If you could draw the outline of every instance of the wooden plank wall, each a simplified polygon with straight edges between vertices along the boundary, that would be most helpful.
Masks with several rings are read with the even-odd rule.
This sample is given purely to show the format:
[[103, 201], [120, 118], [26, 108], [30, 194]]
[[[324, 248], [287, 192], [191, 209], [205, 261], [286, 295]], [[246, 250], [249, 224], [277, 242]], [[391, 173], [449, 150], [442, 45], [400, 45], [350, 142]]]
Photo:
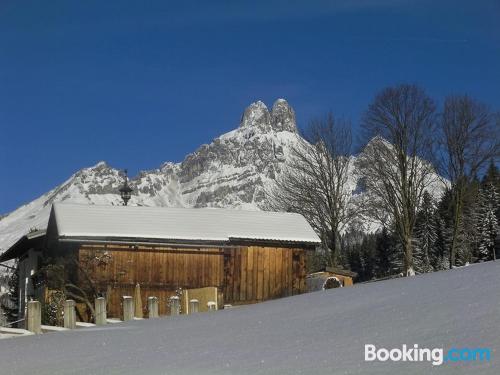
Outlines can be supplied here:
[[234, 304], [252, 303], [306, 292], [306, 255], [305, 250], [275, 247], [248, 246], [240, 246], [225, 250], [224, 259], [225, 280], [224, 285], [224, 302]]
[[134, 294], [135, 283], [140, 283], [143, 308], [147, 307], [147, 297], [154, 296], [159, 298], [160, 315], [169, 314], [168, 300], [178, 288], [191, 289], [212, 286], [222, 291], [224, 303], [237, 304], [252, 303], [306, 292], [306, 250], [294, 248], [251, 246], [237, 246], [230, 248], [184, 248], [105, 245], [81, 245], [79, 253], [80, 263], [86, 271], [86, 275], [79, 275], [80, 282], [84, 282], [85, 278], [89, 277], [101, 293], [106, 294], [108, 301], [109, 316], [119, 317], [121, 313], [121, 296]]
[[[147, 307], [147, 297], [154, 296], [159, 298], [160, 315], [168, 314], [169, 310], [167, 306], [168, 298], [173, 295], [178, 288], [186, 289], [213, 286], [222, 289], [224, 268], [223, 257], [223, 250], [216, 248], [162, 248], [122, 246], [114, 245], [82, 245], [79, 252], [79, 259], [85, 270], [87, 275], [98, 288], [100, 292], [107, 295], [109, 315], [118, 317], [121, 313], [121, 298], [124, 294], [133, 296], [136, 283], [140, 283], [143, 308]], [[81, 274], [79, 278], [80, 282], [84, 282], [86, 276]]]

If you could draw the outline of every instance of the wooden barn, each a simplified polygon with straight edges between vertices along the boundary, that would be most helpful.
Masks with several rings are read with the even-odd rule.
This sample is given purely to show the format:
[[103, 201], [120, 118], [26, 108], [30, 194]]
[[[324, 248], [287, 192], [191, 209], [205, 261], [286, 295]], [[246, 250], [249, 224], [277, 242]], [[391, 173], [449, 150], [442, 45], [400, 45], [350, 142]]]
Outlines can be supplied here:
[[42, 299], [61, 288], [62, 283], [69, 294], [83, 296], [90, 301], [97, 295], [107, 296], [109, 316], [120, 316], [122, 295], [133, 295], [136, 284], [140, 284], [143, 307], [148, 296], [155, 296], [160, 298], [160, 314], [167, 314], [167, 299], [181, 290], [216, 286], [219, 296], [219, 304], [247, 304], [306, 292], [306, 253], [320, 244], [320, 240], [304, 218], [300, 214], [220, 209], [198, 209], [122, 206], [103, 206], [56, 203], [52, 208], [46, 232], [37, 232], [36, 236], [24, 236], [0, 257], [0, 262], [18, 257], [23, 274], [20, 280], [21, 301], [32, 297]]

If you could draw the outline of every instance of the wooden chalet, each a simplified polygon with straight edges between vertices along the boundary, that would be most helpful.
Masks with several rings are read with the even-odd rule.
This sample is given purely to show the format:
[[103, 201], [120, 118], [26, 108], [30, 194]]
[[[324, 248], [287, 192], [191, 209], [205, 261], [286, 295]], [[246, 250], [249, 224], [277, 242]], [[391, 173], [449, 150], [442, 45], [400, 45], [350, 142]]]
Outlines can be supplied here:
[[[133, 295], [134, 287], [139, 283], [144, 307], [148, 296], [160, 297], [160, 314], [167, 314], [167, 299], [181, 289], [217, 287], [220, 304], [247, 304], [306, 292], [306, 253], [320, 244], [320, 240], [305, 219], [300, 214], [220, 209], [198, 209], [122, 206], [103, 206], [56, 203], [52, 208], [46, 231], [24, 236], [0, 257], [0, 263], [18, 257], [22, 276], [20, 280], [21, 300], [46, 298], [54, 287], [43, 272], [50, 265], [64, 265], [64, 277], [67, 283], [75, 286], [92, 298], [99, 294], [107, 297], [109, 316], [119, 316], [122, 295]], [[24, 312], [24, 303], [20, 308]]]

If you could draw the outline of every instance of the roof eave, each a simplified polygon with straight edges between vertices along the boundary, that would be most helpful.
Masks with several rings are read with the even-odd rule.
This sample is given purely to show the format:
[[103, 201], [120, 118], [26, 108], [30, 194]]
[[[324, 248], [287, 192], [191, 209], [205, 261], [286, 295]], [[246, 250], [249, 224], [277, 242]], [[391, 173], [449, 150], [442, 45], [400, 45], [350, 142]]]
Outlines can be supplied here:
[[30, 249], [33, 242], [40, 239], [46, 235], [46, 230], [38, 230], [29, 233], [21, 237], [9, 248], [2, 254], [0, 256], [0, 262], [4, 262], [21, 257], [24, 253]]
[[100, 243], [117, 244], [133, 244], [156, 245], [188, 245], [192, 246], [196, 245], [225, 246], [229, 246], [243, 243], [264, 244], [277, 244], [298, 246], [302, 246], [309, 249], [314, 248], [320, 244], [321, 242], [289, 240], [263, 239], [243, 238], [232, 237], [227, 240], [217, 239], [186, 239], [164, 238], [127, 237], [92, 236], [77, 236], [61, 235], [57, 238], [62, 242]]

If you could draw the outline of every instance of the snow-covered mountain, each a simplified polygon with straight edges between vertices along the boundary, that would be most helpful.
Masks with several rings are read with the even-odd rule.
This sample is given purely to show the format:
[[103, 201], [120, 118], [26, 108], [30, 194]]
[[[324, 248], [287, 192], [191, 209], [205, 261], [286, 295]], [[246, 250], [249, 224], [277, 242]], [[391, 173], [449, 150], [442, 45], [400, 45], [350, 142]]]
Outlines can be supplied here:
[[[270, 111], [262, 101], [253, 103], [244, 110], [239, 127], [215, 139], [210, 143], [201, 146], [179, 163], [166, 162], [157, 169], [142, 172], [130, 181], [134, 192], [129, 205], [191, 207], [225, 207], [256, 210], [265, 197], [264, 191], [282, 170], [289, 154], [290, 147], [305, 141], [298, 135], [294, 111], [284, 99], [278, 99]], [[33, 228], [45, 228], [52, 203], [58, 201], [92, 204], [123, 204], [117, 189], [124, 182], [120, 172], [103, 162], [93, 166], [77, 172], [61, 185], [0, 219], [0, 251], [5, 250], [19, 238]]]
[[[252, 210], [258, 210], [265, 199], [265, 193], [290, 159], [290, 148], [308, 144], [298, 133], [294, 111], [284, 99], [278, 99], [273, 105], [270, 112], [263, 102], [257, 101], [246, 108], [242, 116], [239, 127], [215, 139], [209, 144], [204, 144], [179, 163], [166, 162], [157, 169], [142, 172], [129, 182], [134, 191], [129, 205], [180, 207], [221, 207]], [[76, 203], [122, 205], [118, 189], [124, 181], [119, 171], [102, 161], [94, 166], [78, 171], [62, 184], [31, 202], [0, 218], [0, 253], [5, 250], [19, 238], [31, 229], [41, 229], [46, 227], [52, 202], [67, 201]], [[347, 187], [347, 193], [362, 194], [358, 186], [358, 178], [353, 161]], [[364, 230], [372, 231], [380, 227], [377, 223], [367, 218], [362, 218]], [[442, 190], [437, 182], [432, 194], [437, 198]]]

